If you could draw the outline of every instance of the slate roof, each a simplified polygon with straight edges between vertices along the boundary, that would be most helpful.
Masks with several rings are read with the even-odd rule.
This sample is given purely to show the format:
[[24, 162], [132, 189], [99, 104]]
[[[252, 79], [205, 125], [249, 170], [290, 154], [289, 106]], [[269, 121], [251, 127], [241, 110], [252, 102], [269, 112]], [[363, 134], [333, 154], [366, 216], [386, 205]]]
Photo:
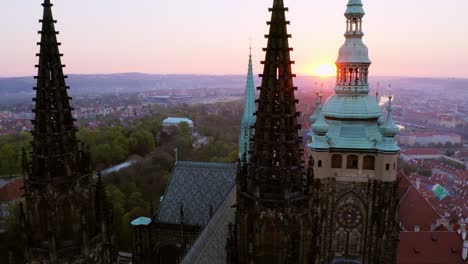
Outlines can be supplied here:
[[191, 249], [184, 259], [180, 264], [217, 264], [226, 263], [226, 245], [228, 234], [228, 226], [230, 222], [234, 224], [235, 216], [235, 208], [231, 207], [236, 203], [236, 188], [234, 187], [229, 194], [212, 219], [196, 241]]
[[210, 206], [215, 213], [234, 186], [237, 172], [237, 164], [191, 162], [178, 161], [174, 167], [159, 210], [156, 215], [156, 222], [175, 224], [180, 224], [180, 207], [182, 202], [184, 210], [185, 224], [199, 226], [206, 226], [210, 219]]

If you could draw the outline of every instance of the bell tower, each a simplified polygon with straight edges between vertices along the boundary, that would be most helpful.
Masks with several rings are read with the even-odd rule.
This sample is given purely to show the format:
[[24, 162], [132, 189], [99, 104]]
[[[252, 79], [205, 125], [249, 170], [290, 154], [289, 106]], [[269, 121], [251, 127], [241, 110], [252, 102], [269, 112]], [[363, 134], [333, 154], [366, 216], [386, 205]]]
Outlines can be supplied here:
[[314, 221], [314, 232], [316, 239], [314, 254], [315, 263], [340, 263], [347, 260], [369, 264], [379, 263], [384, 264], [395, 264], [399, 230], [397, 180], [396, 165], [400, 149], [396, 144], [395, 139], [398, 129], [393, 120], [392, 113], [392, 98], [389, 98], [388, 113], [385, 119], [375, 97], [369, 95], [369, 68], [371, 64], [368, 54], [368, 49], [363, 42], [363, 18], [365, 14], [361, 0], [349, 0], [345, 14], [346, 22], [345, 44], [340, 48], [337, 62], [337, 73], [335, 94], [326, 101], [322, 107], [318, 107], [312, 118], [312, 142], [309, 146], [314, 160], [313, 168], [315, 177], [309, 191], [311, 195], [311, 209]]

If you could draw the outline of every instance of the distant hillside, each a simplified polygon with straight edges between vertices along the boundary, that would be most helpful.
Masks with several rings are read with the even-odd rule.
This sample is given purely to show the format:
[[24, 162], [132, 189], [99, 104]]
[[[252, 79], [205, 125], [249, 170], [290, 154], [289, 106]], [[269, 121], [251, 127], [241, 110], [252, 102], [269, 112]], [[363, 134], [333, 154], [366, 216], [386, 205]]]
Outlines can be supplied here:
[[[176, 90], [185, 89], [214, 89], [218, 88], [229, 89], [243, 89], [245, 85], [245, 76], [241, 75], [228, 75], [224, 76], [216, 75], [165, 75], [134, 73], [125, 73], [123, 74], [95, 75], [69, 75], [68, 81], [68, 85], [71, 86], [70, 94], [74, 96], [79, 95], [99, 95], [115, 93], [136, 93], [146, 91], [163, 90], [172, 89]], [[457, 90], [459, 91], [468, 89], [468, 79], [446, 79], [412, 78], [372, 78], [371, 85], [381, 81], [384, 90], [389, 84], [395, 89], [422, 89], [426, 88], [433, 89], [445, 89], [450, 86], [452, 91]], [[30, 100], [34, 94], [32, 88], [35, 84], [33, 77], [15, 77], [13, 78], [0, 78], [0, 104], [14, 103], [21, 101]], [[318, 88], [321, 83], [325, 83], [324, 88], [329, 89], [333, 86], [334, 78], [323, 79], [308, 77], [298, 77], [295, 81], [296, 86], [309, 90]], [[258, 77], [255, 83], [260, 84]]]

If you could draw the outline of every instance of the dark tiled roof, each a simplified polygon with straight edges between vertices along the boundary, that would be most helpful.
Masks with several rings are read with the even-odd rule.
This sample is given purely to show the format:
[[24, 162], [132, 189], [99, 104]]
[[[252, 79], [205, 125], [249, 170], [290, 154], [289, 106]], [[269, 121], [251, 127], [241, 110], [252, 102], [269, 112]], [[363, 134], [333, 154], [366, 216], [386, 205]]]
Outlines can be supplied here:
[[228, 226], [230, 222], [233, 223], [235, 219], [235, 210], [232, 206], [236, 203], [236, 188], [234, 187], [231, 191], [226, 199], [217, 211], [209, 223], [194, 244], [182, 262], [182, 264], [201, 264], [226, 263], [226, 246], [228, 234]]
[[189, 225], [206, 226], [209, 220], [210, 206], [215, 213], [234, 186], [237, 170], [237, 166], [233, 164], [212, 163], [184, 162], [178, 161], [174, 167], [156, 218], [158, 222], [177, 224], [180, 223], [180, 207], [182, 202], [184, 210], [185, 224]]

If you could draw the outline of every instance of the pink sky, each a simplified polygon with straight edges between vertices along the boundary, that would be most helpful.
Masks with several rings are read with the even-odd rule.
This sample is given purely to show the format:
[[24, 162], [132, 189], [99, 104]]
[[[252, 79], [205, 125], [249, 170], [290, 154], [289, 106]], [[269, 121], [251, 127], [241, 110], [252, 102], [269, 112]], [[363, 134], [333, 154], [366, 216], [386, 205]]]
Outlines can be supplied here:
[[[59, 39], [63, 44], [61, 49], [67, 73], [100, 73], [133, 72], [186, 74], [246, 74], [249, 39], [252, 39], [256, 73], [262, 70], [259, 61], [263, 59], [261, 48], [267, 44], [263, 36], [268, 30], [265, 21], [269, 19], [268, 7], [272, 5], [272, 0], [201, 0], [197, 1], [187, 0], [82, 0], [78, 1], [54, 0], [54, 16], [58, 21], [57, 28], [60, 32]], [[367, 14], [364, 20], [365, 42], [369, 48], [372, 62], [371, 75], [380, 76], [468, 77], [468, 29], [465, 15], [468, 10], [468, 0], [395, 0], [391, 1], [363, 0]], [[287, 15], [291, 23], [289, 30], [292, 35], [291, 44], [295, 49], [292, 55], [296, 63], [293, 70], [299, 74], [307, 74], [315, 65], [334, 63], [339, 48], [344, 41], [345, 19], [343, 15], [348, 0], [284, 0], [290, 11]], [[0, 30], [3, 42], [0, 46], [0, 76], [33, 75], [35, 70], [38, 35], [36, 33], [40, 26], [38, 22], [42, 11], [41, 0], [15, 0], [8, 2], [2, 16], [3, 26]]]

